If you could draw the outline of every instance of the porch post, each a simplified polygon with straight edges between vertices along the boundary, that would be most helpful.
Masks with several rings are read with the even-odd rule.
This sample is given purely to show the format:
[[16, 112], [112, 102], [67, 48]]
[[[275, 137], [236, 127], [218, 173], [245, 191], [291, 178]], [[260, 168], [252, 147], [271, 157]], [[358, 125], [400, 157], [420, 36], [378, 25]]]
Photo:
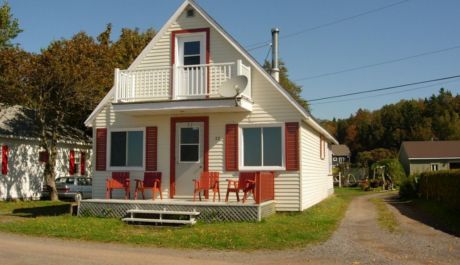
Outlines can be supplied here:
[[120, 70], [119, 68], [115, 68], [114, 73], [114, 79], [115, 95], [115, 102], [118, 102], [119, 98], [119, 74]]

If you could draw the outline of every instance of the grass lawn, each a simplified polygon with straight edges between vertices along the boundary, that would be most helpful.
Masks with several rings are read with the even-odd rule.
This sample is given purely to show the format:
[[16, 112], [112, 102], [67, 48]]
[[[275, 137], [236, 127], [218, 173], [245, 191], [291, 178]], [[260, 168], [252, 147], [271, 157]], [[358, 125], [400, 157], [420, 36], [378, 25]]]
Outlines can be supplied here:
[[[18, 233], [37, 236], [45, 236], [105, 242], [112, 242], [161, 247], [247, 250], [268, 249], [283, 249], [299, 247], [323, 241], [329, 238], [335, 230], [343, 217], [350, 201], [354, 197], [365, 193], [358, 189], [341, 188], [335, 190], [335, 195], [315, 206], [301, 213], [279, 213], [266, 219], [259, 223], [246, 222], [234, 223], [214, 223], [210, 224], [198, 223], [192, 227], [168, 227], [138, 226], [128, 225], [117, 219], [112, 219], [85, 217], [73, 217], [67, 214], [55, 216], [38, 216], [30, 218], [24, 217], [35, 208], [47, 209], [54, 203], [46, 202], [6, 202], [0, 203], [0, 231]], [[63, 203], [56, 203], [61, 208]], [[22, 217], [14, 218], [17, 214]]]
[[378, 217], [378, 222], [381, 227], [389, 231], [389, 232], [393, 232], [397, 231], [399, 225], [394, 214], [389, 210], [386, 204], [383, 200], [382, 198], [374, 198], [370, 201], [376, 206]]

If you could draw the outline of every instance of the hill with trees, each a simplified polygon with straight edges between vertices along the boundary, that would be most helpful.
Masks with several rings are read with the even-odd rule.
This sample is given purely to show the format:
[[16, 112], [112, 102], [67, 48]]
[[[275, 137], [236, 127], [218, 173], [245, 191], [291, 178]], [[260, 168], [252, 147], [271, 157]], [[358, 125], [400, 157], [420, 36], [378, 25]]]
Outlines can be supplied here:
[[460, 140], [460, 95], [454, 95], [449, 91], [440, 88], [438, 93], [428, 98], [422, 99], [402, 100], [397, 103], [385, 105], [380, 109], [373, 111], [359, 109], [356, 113], [345, 119], [334, 119], [331, 121], [322, 121], [323, 126], [341, 143], [348, 145], [352, 153], [355, 162], [364, 165], [387, 158], [395, 156], [398, 151], [402, 141], [427, 140]]

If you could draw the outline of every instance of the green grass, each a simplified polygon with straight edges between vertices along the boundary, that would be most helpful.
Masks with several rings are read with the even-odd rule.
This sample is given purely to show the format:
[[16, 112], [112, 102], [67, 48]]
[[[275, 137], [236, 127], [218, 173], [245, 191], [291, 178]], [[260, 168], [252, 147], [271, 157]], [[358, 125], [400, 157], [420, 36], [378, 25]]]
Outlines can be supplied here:
[[[259, 223], [251, 222], [229, 223], [214, 223], [210, 224], [198, 223], [192, 227], [174, 227], [134, 226], [125, 224], [117, 219], [111, 219], [84, 217], [77, 218], [69, 215], [51, 216], [44, 216], [33, 218], [0, 218], [0, 231], [18, 233], [37, 236], [45, 236], [105, 242], [112, 242], [161, 247], [182, 248], [194, 248], [246, 250], [269, 249], [283, 249], [301, 247], [308, 244], [321, 242], [327, 240], [335, 230], [343, 217], [348, 205], [352, 198], [364, 193], [357, 189], [349, 189], [344, 188], [336, 190], [335, 195], [315, 206], [301, 213], [279, 213], [266, 219]], [[48, 202], [17, 203], [0, 203], [0, 212], [11, 214], [19, 209], [54, 205]]]
[[388, 207], [382, 198], [374, 198], [370, 200], [375, 206], [377, 210], [378, 218], [378, 222], [381, 227], [386, 230], [393, 233], [394, 232], [398, 229], [399, 225], [394, 214], [388, 209]]
[[436, 220], [437, 222], [448, 230], [460, 236], [460, 210], [449, 207], [442, 203], [435, 201], [431, 200], [419, 199], [414, 199], [413, 202], [414, 206], [419, 210], [427, 214]]

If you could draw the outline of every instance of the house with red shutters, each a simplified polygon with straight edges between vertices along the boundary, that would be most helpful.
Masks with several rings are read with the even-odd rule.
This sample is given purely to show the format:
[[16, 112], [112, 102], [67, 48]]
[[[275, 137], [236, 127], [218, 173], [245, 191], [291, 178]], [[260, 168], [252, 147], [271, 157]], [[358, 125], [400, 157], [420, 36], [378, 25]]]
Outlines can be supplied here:
[[[241, 172], [259, 172], [268, 171], [274, 173], [274, 199], [277, 211], [301, 211], [321, 201], [333, 193], [333, 182], [331, 168], [331, 145], [338, 143], [277, 81], [276, 68], [273, 75], [268, 74], [252, 56], [194, 1], [186, 0], [177, 10], [127, 69], [114, 69], [114, 85], [84, 123], [93, 129], [93, 166], [93, 198], [105, 198], [106, 180], [114, 172], [128, 172], [131, 180], [142, 179], [145, 172], [162, 172], [161, 190], [163, 198], [178, 199], [188, 199], [193, 197], [193, 182], [203, 171], [220, 172], [220, 191], [225, 194], [227, 187], [226, 179], [237, 180]], [[124, 198], [124, 193], [115, 191], [113, 198]], [[131, 195], [135, 189], [131, 184]]]
[[[0, 103], [0, 135], [1, 157], [0, 194], [0, 200], [29, 199], [40, 199], [44, 181], [43, 175], [44, 171], [44, 165], [48, 157], [47, 153], [40, 147], [40, 132], [34, 117], [36, 113], [32, 110], [18, 105], [10, 106]], [[83, 131], [65, 126], [63, 126], [60, 135], [57, 146], [56, 177], [69, 176], [91, 176], [91, 141], [89, 137], [85, 135]]]

